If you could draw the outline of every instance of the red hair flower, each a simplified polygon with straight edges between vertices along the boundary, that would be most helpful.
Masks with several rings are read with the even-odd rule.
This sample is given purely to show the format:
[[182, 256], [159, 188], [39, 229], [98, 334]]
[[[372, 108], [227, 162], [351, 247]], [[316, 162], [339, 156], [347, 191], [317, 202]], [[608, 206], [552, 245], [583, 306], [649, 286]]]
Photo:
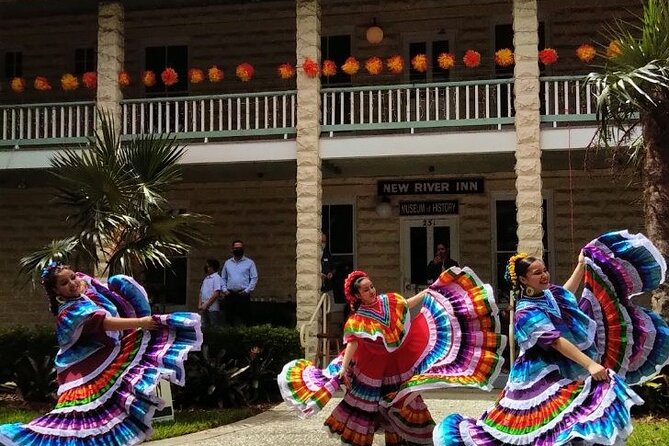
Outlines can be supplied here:
[[579, 59], [580, 60], [585, 63], [589, 63], [595, 58], [596, 54], [596, 49], [591, 45], [586, 43], [582, 43], [576, 50], [576, 54]]
[[239, 79], [243, 82], [247, 82], [251, 80], [254, 74], [254, 69], [252, 65], [245, 62], [240, 64], [236, 68], [236, 74]]
[[52, 88], [47, 78], [42, 76], [37, 76], [34, 81], [33, 85], [36, 90], [43, 91], [51, 90]]
[[455, 58], [454, 54], [446, 52], [442, 53], [440, 53], [437, 60], [439, 67], [443, 70], [448, 70], [454, 67], [455, 63]]
[[394, 55], [387, 59], [386, 64], [388, 70], [393, 74], [401, 74], [404, 68], [404, 61], [401, 55]]
[[322, 74], [327, 77], [335, 76], [337, 72], [337, 68], [336, 63], [332, 60], [324, 60], [322, 66]]
[[468, 68], [475, 68], [480, 65], [481, 57], [480, 53], [474, 50], [470, 49], [465, 52], [463, 57], [463, 61], [464, 65]]
[[383, 69], [383, 62], [380, 58], [376, 56], [372, 56], [365, 61], [365, 68], [367, 72], [371, 75], [377, 75], [381, 73]]
[[557, 62], [558, 58], [558, 55], [556, 50], [552, 48], [545, 48], [539, 52], [538, 56], [541, 63], [545, 65], [551, 65]]
[[285, 63], [280, 65], [279, 65], [277, 69], [277, 72], [280, 78], [285, 80], [291, 78], [295, 76], [295, 68], [291, 65], [293, 64]]
[[178, 75], [176, 71], [172, 68], [170, 67], [166, 67], [161, 74], [161, 79], [164, 85], [169, 86], [175, 85], [178, 81]]
[[344, 290], [346, 299], [350, 307], [354, 309], [355, 304], [358, 299], [355, 295], [353, 288], [356, 282], [359, 279], [369, 276], [363, 271], [359, 270], [354, 270], [347, 276], [344, 282]]
[[202, 70], [198, 68], [190, 68], [188, 71], [188, 78], [190, 83], [194, 84], [198, 84], [203, 82], [204, 80], [204, 74]]
[[310, 58], [306, 57], [302, 65], [302, 68], [305, 74], [310, 78], [314, 78], [318, 76], [320, 72], [319, 64]]
[[147, 87], [153, 87], [156, 83], [156, 77], [154, 72], [149, 70], [147, 70], [142, 73], [142, 80], [143, 84]]
[[15, 77], [11, 80], [10, 85], [12, 90], [16, 93], [23, 93], [25, 89], [26, 85], [25, 79], [24, 79], [20, 77]]
[[224, 72], [215, 65], [213, 65], [207, 70], [208, 78], [209, 82], [213, 83], [217, 83], [223, 80], [224, 76]]
[[508, 48], [502, 48], [495, 52], [494, 58], [495, 62], [498, 66], [506, 68], [514, 64], [514, 60], [515, 61], [513, 52]]
[[129, 73], [126, 71], [122, 71], [118, 73], [118, 83], [121, 88], [124, 88], [130, 85], [131, 81]]
[[95, 72], [85, 72], [82, 76], [82, 82], [86, 89], [93, 89], [97, 88], [97, 73]]
[[415, 71], [423, 73], [423, 72], [427, 71], [428, 65], [427, 55], [421, 53], [416, 55], [412, 58], [411, 63], [412, 66]]
[[357, 59], [351, 56], [350, 58], [349, 56], [341, 67], [342, 71], [348, 75], [353, 75], [357, 73], [359, 71], [360, 65]]

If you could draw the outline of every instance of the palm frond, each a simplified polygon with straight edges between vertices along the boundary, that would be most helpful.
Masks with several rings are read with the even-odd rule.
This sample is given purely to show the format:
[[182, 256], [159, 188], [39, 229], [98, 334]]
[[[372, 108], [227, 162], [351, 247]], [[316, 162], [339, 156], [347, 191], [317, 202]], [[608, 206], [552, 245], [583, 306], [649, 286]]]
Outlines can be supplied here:
[[61, 240], [53, 240], [43, 247], [25, 256], [20, 259], [20, 266], [19, 275], [24, 277], [28, 280], [39, 281], [40, 271], [48, 264], [53, 261], [65, 263], [69, 263], [74, 253], [88, 253], [81, 244], [81, 240], [75, 237], [69, 237]]

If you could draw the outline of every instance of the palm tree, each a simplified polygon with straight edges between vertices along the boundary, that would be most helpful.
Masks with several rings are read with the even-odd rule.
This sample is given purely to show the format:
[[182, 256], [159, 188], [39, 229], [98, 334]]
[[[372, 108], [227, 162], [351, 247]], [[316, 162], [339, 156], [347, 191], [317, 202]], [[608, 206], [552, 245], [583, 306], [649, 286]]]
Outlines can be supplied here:
[[[669, 3], [665, 0], [648, 0], [643, 9], [643, 13], [633, 21], [616, 20], [604, 33], [613, 44], [609, 45], [607, 59], [600, 72], [589, 75], [588, 81], [596, 86], [599, 92], [597, 100], [598, 126], [597, 142], [599, 146], [613, 150], [614, 157], [622, 160], [640, 175], [646, 234], [665, 256], [669, 253]], [[669, 286], [663, 284], [653, 297], [653, 309], [669, 321]]]
[[207, 217], [197, 214], [171, 213], [165, 196], [169, 189], [182, 179], [178, 163], [185, 151], [176, 144], [174, 138], [162, 135], [147, 135], [123, 143], [115, 130], [113, 120], [110, 115], [101, 112], [98, 131], [95, 137], [91, 137], [89, 147], [64, 150], [51, 159], [51, 172], [57, 179], [56, 202], [71, 209], [66, 219], [73, 224], [73, 235], [54, 241], [21, 259], [21, 273], [34, 277], [51, 260], [72, 261], [92, 265], [96, 273], [119, 273], [132, 274], [137, 267], [158, 266], [170, 266], [170, 256], [186, 254], [194, 245], [205, 241], [198, 224]]

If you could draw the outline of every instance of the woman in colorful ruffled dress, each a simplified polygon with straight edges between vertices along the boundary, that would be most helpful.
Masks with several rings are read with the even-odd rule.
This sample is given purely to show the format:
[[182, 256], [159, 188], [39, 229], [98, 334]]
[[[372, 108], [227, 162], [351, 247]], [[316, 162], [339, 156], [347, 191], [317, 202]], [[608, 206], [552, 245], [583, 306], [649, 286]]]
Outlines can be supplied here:
[[42, 282], [50, 301], [50, 309], [57, 317], [57, 337], [59, 348], [55, 362], [59, 386], [57, 406], [51, 412], [28, 423], [0, 425], [0, 444], [7, 446], [27, 446], [31, 445], [52, 446], [125, 446], [140, 443], [150, 436], [152, 418], [156, 409], [161, 409], [165, 403], [155, 395], [159, 379], [166, 379], [175, 384], [183, 385], [185, 376], [183, 364], [189, 351], [199, 350], [202, 340], [199, 315], [191, 313], [178, 313], [151, 316], [148, 300], [144, 289], [128, 276], [112, 276], [107, 285], [80, 273], [75, 273], [69, 266], [51, 263], [42, 271]]
[[[277, 378], [284, 399], [304, 416], [309, 416], [319, 411], [343, 382], [347, 388], [345, 395], [324, 423], [330, 433], [339, 436], [344, 443], [356, 446], [372, 445], [375, 432], [385, 432], [385, 445], [413, 444], [431, 444], [434, 422], [419, 393], [423, 390], [452, 386], [469, 386], [490, 390], [499, 372], [506, 339], [500, 332], [498, 313], [490, 286], [482, 283], [470, 269], [450, 268], [429, 289], [408, 299], [394, 293], [378, 294], [369, 276], [361, 271], [353, 271], [345, 281], [345, 293], [352, 312], [344, 327], [345, 350], [323, 371], [305, 359], [289, 362]], [[421, 307], [413, 319], [410, 311], [413, 307]]]
[[[630, 300], [633, 295], [652, 290], [665, 280], [666, 263], [659, 251], [642, 235], [619, 231], [605, 234], [586, 245], [579, 256], [577, 267], [564, 286], [550, 285], [550, 277], [543, 262], [539, 259], [522, 254], [511, 257], [507, 269], [507, 278], [518, 293], [514, 323], [516, 340], [520, 348], [520, 353], [513, 366], [506, 386], [494, 406], [476, 420], [455, 414], [445, 418], [434, 430], [434, 444], [440, 446], [471, 445], [482, 446], [505, 445], [536, 445], [597, 444], [610, 445], [623, 443], [631, 432], [630, 406], [644, 403], [629, 386], [647, 380], [669, 362], [669, 326], [652, 311], [633, 305]], [[584, 278], [584, 290], [578, 303], [574, 294]]]

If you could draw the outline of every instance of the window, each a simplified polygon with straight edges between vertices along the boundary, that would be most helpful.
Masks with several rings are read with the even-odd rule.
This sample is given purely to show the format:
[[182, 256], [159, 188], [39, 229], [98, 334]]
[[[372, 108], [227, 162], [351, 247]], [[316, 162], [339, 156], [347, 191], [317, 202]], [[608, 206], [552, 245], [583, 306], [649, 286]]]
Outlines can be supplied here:
[[[495, 26], [494, 34], [495, 42], [495, 51], [504, 48], [508, 48], [514, 51], [513, 35], [513, 28], [511, 24], [501, 24]], [[509, 67], [502, 67], [495, 65], [496, 74], [497, 78], [508, 78], [513, 76], [513, 66]], [[539, 38], [538, 49], [540, 50], [545, 47], [545, 30], [544, 23], [540, 21], [538, 30]], [[541, 64], [542, 74], [543, 75], [544, 66]]]
[[[438, 64], [438, 58], [440, 54], [449, 52], [449, 41], [445, 39], [439, 39], [430, 41], [417, 41], [409, 43], [409, 56], [407, 62], [409, 69], [409, 79], [411, 82], [432, 81], [437, 82], [449, 80], [450, 70], [442, 70]], [[415, 70], [411, 65], [411, 60], [418, 54], [425, 54], [428, 59], [428, 70], [422, 73]]]
[[86, 72], [93, 72], [97, 71], [96, 60], [96, 53], [94, 48], [75, 48], [74, 64], [75, 68], [74, 70], [76, 74], [80, 75]]
[[[351, 56], [351, 37], [348, 35], [340, 35], [338, 36], [325, 36], [321, 37], [321, 60], [327, 60], [325, 59], [333, 60], [338, 67], [342, 66], [347, 58]], [[351, 77], [338, 68], [336, 76], [326, 77], [322, 76], [321, 79], [322, 84], [328, 86], [341, 85], [350, 85], [351, 81]]]
[[346, 277], [354, 269], [354, 212], [352, 204], [331, 204], [333, 205], [322, 205], [322, 231], [328, 236], [328, 244], [334, 263], [334, 275], [333, 280], [335, 301], [338, 303], [344, 303], [345, 299], [343, 291], [343, 283]]
[[174, 257], [170, 259], [172, 263], [170, 267], [163, 267], [153, 266], [146, 269], [146, 279], [144, 285], [152, 305], [157, 306], [160, 312], [164, 312], [167, 306], [186, 306], [187, 282], [187, 257]]
[[[168, 93], [172, 95], [177, 92], [187, 92], [188, 86], [187, 80], [188, 60], [188, 47], [184, 45], [172, 46], [147, 47], [145, 51], [146, 60], [144, 69], [153, 71], [156, 75], [157, 81], [153, 87], [145, 87], [145, 91], [149, 95], [159, 96]], [[171, 86], [165, 86], [160, 79], [160, 75], [166, 67], [171, 67], [178, 73], [178, 82]]]
[[5, 53], [3, 74], [6, 79], [11, 79], [15, 77], [23, 77], [22, 56], [22, 52], [16, 51], [10, 51]]

